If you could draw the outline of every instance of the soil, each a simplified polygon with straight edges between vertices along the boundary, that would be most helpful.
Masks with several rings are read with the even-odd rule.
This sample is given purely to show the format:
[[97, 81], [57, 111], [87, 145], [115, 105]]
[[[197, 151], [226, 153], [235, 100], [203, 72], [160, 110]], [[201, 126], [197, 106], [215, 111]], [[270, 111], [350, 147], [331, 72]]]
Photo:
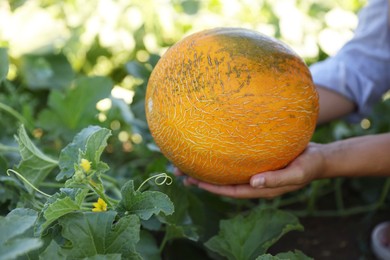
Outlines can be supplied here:
[[367, 260], [377, 260], [371, 251], [370, 242], [371, 233], [375, 226], [381, 222], [390, 220], [390, 210], [375, 212], [368, 214], [356, 215], [348, 217], [310, 217], [300, 218], [301, 223], [305, 229], [303, 232], [295, 231], [289, 233], [282, 237], [269, 251], [272, 255], [280, 252], [284, 252], [296, 249], [317, 260], [350, 260], [364, 259]]

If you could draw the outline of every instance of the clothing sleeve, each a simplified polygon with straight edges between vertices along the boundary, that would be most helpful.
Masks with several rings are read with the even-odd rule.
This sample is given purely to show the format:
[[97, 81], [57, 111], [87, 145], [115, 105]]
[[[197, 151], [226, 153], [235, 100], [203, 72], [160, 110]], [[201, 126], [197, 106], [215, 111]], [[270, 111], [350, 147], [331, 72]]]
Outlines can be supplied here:
[[367, 115], [371, 112], [373, 105], [380, 101], [383, 94], [390, 89], [390, 33], [389, 10], [389, 0], [371, 0], [367, 6], [360, 11], [359, 16], [359, 22], [353, 38], [345, 45], [340, 50], [335, 56], [313, 65], [310, 68], [313, 78], [315, 84], [339, 93], [355, 103], [357, 106], [357, 111], [348, 118], [351, 120], [358, 120]]

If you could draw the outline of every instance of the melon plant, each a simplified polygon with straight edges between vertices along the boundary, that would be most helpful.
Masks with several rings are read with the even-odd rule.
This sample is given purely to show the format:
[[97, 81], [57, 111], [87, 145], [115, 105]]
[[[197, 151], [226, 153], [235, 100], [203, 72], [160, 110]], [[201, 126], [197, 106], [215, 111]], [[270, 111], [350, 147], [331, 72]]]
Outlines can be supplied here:
[[[201, 204], [188, 190], [165, 173], [161, 173], [145, 177], [142, 183], [132, 179], [120, 184], [115, 178], [108, 175], [109, 167], [101, 158], [112, 131], [98, 126], [89, 126], [78, 133], [70, 144], [62, 149], [58, 159], [45, 154], [29, 137], [24, 127], [20, 128], [16, 137], [18, 142], [21, 161], [17, 167], [7, 170], [9, 177], [0, 176], [0, 181], [18, 184], [20, 195], [27, 197], [30, 205], [19, 204], [19, 208], [15, 208], [5, 216], [0, 216], [0, 260], [23, 259], [176, 259], [163, 257], [167, 245], [176, 239], [186, 239], [197, 243], [203, 251], [209, 250], [228, 258], [241, 260], [268, 257], [267, 249], [288, 231], [304, 229], [296, 217], [286, 212], [273, 209], [262, 209], [256, 207], [248, 213], [240, 214], [232, 218], [221, 221], [218, 234], [213, 234], [207, 241], [200, 236], [201, 232], [193, 212]], [[46, 185], [53, 175], [53, 170], [57, 170], [56, 182], [52, 182], [49, 189]], [[301, 256], [301, 252], [287, 252], [293, 256]]]
[[147, 88], [145, 106], [148, 123], [152, 136], [164, 155], [186, 174], [207, 182], [219, 184], [231, 184], [248, 183], [251, 176], [264, 171], [275, 170], [284, 167], [303, 151], [311, 138], [316, 125], [318, 110], [318, 96], [308, 68], [302, 59], [291, 49], [280, 41], [253, 31], [239, 28], [216, 28], [192, 34], [171, 47], [161, 58], [152, 72]]

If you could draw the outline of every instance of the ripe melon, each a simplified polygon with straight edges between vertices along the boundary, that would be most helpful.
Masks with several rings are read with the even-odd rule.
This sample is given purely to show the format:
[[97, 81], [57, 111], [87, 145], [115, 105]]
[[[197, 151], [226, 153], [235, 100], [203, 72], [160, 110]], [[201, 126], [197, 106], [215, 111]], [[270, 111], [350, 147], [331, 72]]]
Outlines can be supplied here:
[[238, 28], [216, 28], [192, 34], [171, 47], [161, 58], [154, 69], [148, 83], [145, 102], [147, 120], [152, 136], [164, 155], [183, 172], [202, 181], [217, 184], [237, 184], [248, 183], [251, 176], [258, 173], [283, 168], [302, 152], [310, 140], [315, 128], [318, 111], [318, 96], [308, 68], [299, 56], [287, 46], [277, 40], [250, 30]]

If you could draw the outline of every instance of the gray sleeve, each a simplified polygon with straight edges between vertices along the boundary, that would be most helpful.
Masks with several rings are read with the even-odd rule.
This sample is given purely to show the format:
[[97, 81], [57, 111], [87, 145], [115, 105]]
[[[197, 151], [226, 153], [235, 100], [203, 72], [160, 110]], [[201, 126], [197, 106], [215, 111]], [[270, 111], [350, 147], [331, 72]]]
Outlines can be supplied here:
[[389, 11], [389, 0], [371, 0], [367, 6], [359, 13], [359, 23], [354, 36], [335, 56], [313, 65], [310, 68], [313, 78], [315, 84], [322, 86], [341, 94], [356, 104], [359, 109], [350, 118], [351, 120], [358, 119], [368, 115], [371, 111], [373, 105], [377, 103], [385, 92], [390, 89], [390, 34]]

